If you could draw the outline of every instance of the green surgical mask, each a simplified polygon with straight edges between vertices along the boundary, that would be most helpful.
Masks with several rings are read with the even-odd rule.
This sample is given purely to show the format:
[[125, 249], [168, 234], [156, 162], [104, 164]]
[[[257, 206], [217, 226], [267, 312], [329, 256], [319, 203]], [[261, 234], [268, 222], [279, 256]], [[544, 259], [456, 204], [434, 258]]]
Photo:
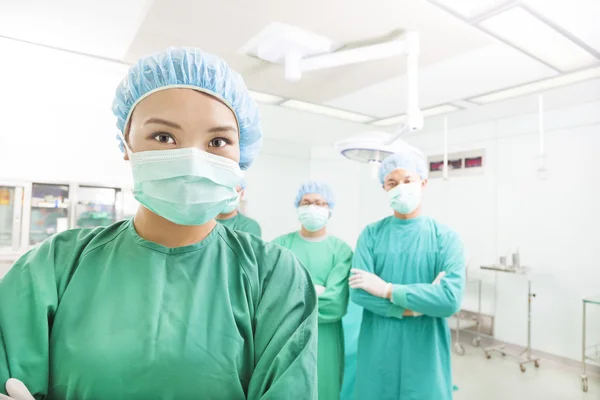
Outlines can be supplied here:
[[297, 208], [297, 212], [299, 220], [306, 230], [310, 232], [314, 232], [318, 231], [323, 228], [326, 224], [330, 216], [330, 212], [329, 208], [312, 205], [308, 206], [302, 206]]
[[231, 202], [227, 205], [225, 207], [221, 212], [221, 214], [229, 214], [235, 211], [239, 207], [240, 199], [239, 192], [235, 200]]
[[201, 225], [216, 217], [228, 205], [235, 201], [238, 195], [236, 188], [244, 177], [236, 161], [192, 148], [180, 149], [149, 151], [133, 153], [128, 149], [134, 177], [134, 196], [144, 206], [158, 215], [178, 225]]
[[417, 209], [421, 202], [421, 198], [422, 190], [420, 182], [414, 182], [412, 183], [400, 184], [387, 192], [391, 207], [397, 212], [402, 215], [406, 215], [410, 214]]

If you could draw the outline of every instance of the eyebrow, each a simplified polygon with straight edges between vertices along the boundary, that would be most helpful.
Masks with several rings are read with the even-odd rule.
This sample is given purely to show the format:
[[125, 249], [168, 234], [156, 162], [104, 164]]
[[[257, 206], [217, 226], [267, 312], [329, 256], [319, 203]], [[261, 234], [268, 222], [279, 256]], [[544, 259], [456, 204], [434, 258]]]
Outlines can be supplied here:
[[217, 126], [212, 128], [208, 130], [208, 133], [212, 133], [231, 132], [236, 133], [238, 132], [237, 128], [231, 125], [224, 125], [222, 126]]
[[[159, 124], [171, 127], [177, 129], [182, 129], [180, 125], [174, 122], [166, 120], [159, 118], [149, 118], [145, 123], [145, 125], [150, 124]], [[231, 125], [225, 125], [221, 126], [215, 126], [208, 130], [208, 133], [214, 133], [231, 132], [236, 133], [238, 132], [237, 128]]]
[[176, 123], [166, 120], [158, 118], [149, 118], [145, 123], [145, 125], [150, 124], [159, 124], [171, 127], [177, 129], [182, 129], [181, 126]]

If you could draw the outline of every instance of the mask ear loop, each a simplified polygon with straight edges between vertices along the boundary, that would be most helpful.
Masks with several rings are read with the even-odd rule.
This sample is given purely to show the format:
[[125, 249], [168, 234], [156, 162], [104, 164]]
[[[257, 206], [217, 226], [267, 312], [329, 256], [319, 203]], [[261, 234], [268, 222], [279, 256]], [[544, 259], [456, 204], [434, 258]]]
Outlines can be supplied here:
[[125, 154], [127, 154], [130, 160], [133, 153], [127, 143], [122, 132], [119, 129], [117, 136], [117, 137], [121, 142], [122, 143]]

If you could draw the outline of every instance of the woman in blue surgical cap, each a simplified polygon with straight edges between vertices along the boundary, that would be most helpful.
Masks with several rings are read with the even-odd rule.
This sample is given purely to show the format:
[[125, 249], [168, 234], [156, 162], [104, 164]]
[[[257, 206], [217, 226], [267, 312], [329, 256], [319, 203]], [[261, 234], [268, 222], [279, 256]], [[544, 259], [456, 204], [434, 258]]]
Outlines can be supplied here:
[[142, 204], [134, 218], [105, 228], [71, 230], [52, 237], [17, 261], [0, 283], [0, 393], [19, 399], [25, 388], [38, 399], [281, 399], [285, 398], [316, 399], [317, 301], [311, 278], [290, 251], [266, 243], [255, 236], [237, 232], [216, 223], [215, 217], [237, 197], [236, 189], [260, 148], [262, 135], [258, 112], [240, 76], [220, 59], [195, 49], [173, 49], [138, 60], [117, 89], [113, 110], [117, 118], [122, 149], [133, 170], [135, 198]]
[[328, 185], [321, 182], [310, 181], [301, 185], [294, 204], [301, 224], [300, 230], [278, 237], [274, 242], [292, 251], [306, 267], [311, 275], [318, 295], [318, 391], [320, 400], [339, 400], [344, 370], [344, 338], [342, 318], [346, 313], [348, 303], [349, 291], [347, 280], [351, 268], [352, 250], [344, 241], [327, 233], [327, 224], [335, 204], [333, 193]]
[[446, 318], [457, 312], [460, 306], [464, 287], [465, 264], [461, 242], [457, 234], [449, 228], [421, 214], [421, 197], [427, 182], [427, 165], [424, 157], [417, 149], [406, 146], [402, 151], [385, 159], [380, 168], [380, 180], [388, 196], [393, 215], [370, 225], [362, 232], [357, 244], [350, 281], [351, 300], [364, 308], [359, 339], [356, 384], [356, 399], [405, 400], [448, 400], [452, 399], [451, 358], [451, 340]]

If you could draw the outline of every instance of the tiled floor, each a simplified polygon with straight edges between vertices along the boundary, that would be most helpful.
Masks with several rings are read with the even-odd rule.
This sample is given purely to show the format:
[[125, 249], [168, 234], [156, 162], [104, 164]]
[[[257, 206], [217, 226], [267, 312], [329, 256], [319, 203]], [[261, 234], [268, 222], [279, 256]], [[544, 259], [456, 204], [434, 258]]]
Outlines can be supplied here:
[[528, 365], [525, 373], [521, 372], [516, 361], [508, 356], [504, 358], [498, 354], [494, 354], [490, 360], [485, 358], [481, 349], [466, 346], [466, 354], [462, 356], [453, 355], [453, 363], [454, 383], [459, 389], [455, 394], [455, 400], [519, 400], [523, 399], [540, 400], [600, 400], [600, 376], [589, 376], [589, 389], [587, 393], [583, 392], [581, 387], [580, 372], [573, 368], [566, 367], [551, 361], [541, 360], [540, 368], [536, 369], [532, 364]]

